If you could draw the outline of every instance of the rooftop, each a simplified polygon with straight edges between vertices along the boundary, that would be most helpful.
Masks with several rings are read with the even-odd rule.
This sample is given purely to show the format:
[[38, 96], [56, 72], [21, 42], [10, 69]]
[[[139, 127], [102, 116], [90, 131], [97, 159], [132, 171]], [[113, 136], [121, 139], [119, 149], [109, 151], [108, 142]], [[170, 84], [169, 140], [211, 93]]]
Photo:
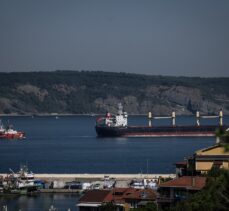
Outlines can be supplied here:
[[103, 202], [106, 197], [110, 191], [111, 190], [90, 190], [86, 192], [79, 200], [80, 203], [85, 202], [95, 203], [99, 203]]
[[91, 190], [87, 191], [83, 197], [78, 201], [81, 203], [98, 203], [111, 202], [113, 201], [117, 203], [123, 203], [127, 200], [136, 200], [140, 201], [142, 200], [144, 201], [155, 200], [157, 196], [156, 192], [151, 189], [143, 189], [125, 188], [115, 188], [111, 190]]
[[229, 154], [229, 152], [225, 151], [224, 147], [219, 145], [215, 145], [213, 146], [212, 146], [202, 149], [196, 151], [195, 154], [197, 156], [217, 156], [215, 155], [220, 156], [228, 156]]
[[206, 177], [194, 176], [185, 176], [178, 178], [162, 183], [159, 187], [177, 187], [195, 190], [199, 190], [203, 188], [205, 186], [206, 182]]

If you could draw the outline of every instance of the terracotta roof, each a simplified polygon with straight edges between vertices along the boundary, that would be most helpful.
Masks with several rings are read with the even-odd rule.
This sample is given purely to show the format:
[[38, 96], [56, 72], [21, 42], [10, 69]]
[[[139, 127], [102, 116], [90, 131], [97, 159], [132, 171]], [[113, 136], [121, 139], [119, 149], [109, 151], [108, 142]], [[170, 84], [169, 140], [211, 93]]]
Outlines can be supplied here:
[[206, 177], [192, 176], [182, 176], [184, 177], [177, 178], [163, 183], [158, 186], [161, 187], [182, 187], [188, 189], [192, 189], [199, 190], [203, 188], [205, 186], [206, 182]]
[[130, 199], [145, 200], [155, 200], [157, 196], [156, 192], [151, 189], [138, 189], [140, 190], [135, 189], [135, 191], [131, 193], [131, 192], [126, 191], [124, 198], [126, 199]]
[[97, 202], [98, 203], [102, 203], [107, 195], [108, 195], [110, 191], [108, 190], [90, 190], [88, 191], [81, 197], [79, 201], [80, 203], [85, 202], [89, 202], [93, 203]]
[[157, 196], [155, 191], [154, 191], [150, 189], [143, 189], [125, 188], [115, 188], [112, 190], [90, 190], [85, 193], [83, 197], [80, 198], [79, 202], [82, 203], [97, 203], [110, 202], [114, 201], [116, 203], [125, 203], [126, 200], [155, 200]]
[[111, 190], [104, 200], [104, 202], [108, 202], [115, 201], [117, 204], [117, 202], [122, 203], [124, 203], [123, 196], [126, 188], [113, 188], [115, 189]]
[[105, 199], [105, 202], [115, 201], [116, 202], [125, 202], [125, 200], [145, 200], [154, 200], [156, 199], [156, 195], [155, 191], [154, 191], [150, 189], [144, 189], [126, 188], [114, 188], [107, 196]]

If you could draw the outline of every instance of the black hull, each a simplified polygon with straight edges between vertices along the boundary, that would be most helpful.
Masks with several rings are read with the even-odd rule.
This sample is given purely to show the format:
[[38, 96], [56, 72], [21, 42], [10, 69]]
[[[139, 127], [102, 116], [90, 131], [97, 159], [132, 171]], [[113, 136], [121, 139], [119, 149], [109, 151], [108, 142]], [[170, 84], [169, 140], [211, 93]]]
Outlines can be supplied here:
[[155, 126], [151, 127], [147, 126], [137, 126], [119, 127], [97, 126], [95, 128], [98, 136], [101, 137], [172, 137], [172, 136], [176, 137], [183, 136], [188, 137], [209, 136], [215, 136], [215, 134], [216, 130], [220, 128], [225, 129], [229, 128], [227, 126], [223, 126], [221, 127], [216, 125], [204, 126]]

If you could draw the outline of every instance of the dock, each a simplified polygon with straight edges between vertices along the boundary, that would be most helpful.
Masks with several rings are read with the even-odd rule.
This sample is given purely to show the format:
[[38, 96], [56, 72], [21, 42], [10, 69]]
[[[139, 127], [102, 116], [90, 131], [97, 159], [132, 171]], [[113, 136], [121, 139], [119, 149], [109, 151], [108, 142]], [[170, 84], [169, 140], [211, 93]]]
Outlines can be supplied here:
[[[60, 174], [38, 173], [40, 174], [35, 174], [35, 179], [40, 179], [48, 181], [59, 180], [67, 181], [78, 180], [97, 180], [104, 179], [105, 176], [109, 176], [109, 178], [113, 178], [119, 180], [129, 180], [134, 179], [153, 178], [174, 178], [175, 176], [175, 174], [132, 174], [89, 174], [85, 173], [81, 174]], [[8, 175], [5, 173], [0, 173], [0, 176], [6, 177]]]
[[[34, 180], [41, 181], [42, 186], [40, 186], [39, 191], [41, 193], [75, 193], [80, 194], [84, 191], [88, 189], [102, 189], [105, 187], [109, 188], [113, 187], [124, 188], [128, 188], [131, 182], [135, 180], [142, 181], [153, 181], [160, 184], [161, 179], [171, 179], [175, 178], [176, 174], [50, 174], [44, 173], [42, 174], [34, 174]], [[0, 173], [0, 176], [2, 179], [3, 182], [3, 178], [7, 178], [8, 175]]]
[[174, 178], [175, 176], [175, 174], [35, 174], [35, 178], [39, 179], [48, 180], [58, 180], [56, 179], [65, 180], [83, 180], [81, 179], [91, 180], [104, 179], [105, 176], [109, 176], [109, 178], [113, 178], [119, 180], [139, 179], [146, 178], [160, 178], [158, 177], [166, 178], [171, 177], [169, 178]]

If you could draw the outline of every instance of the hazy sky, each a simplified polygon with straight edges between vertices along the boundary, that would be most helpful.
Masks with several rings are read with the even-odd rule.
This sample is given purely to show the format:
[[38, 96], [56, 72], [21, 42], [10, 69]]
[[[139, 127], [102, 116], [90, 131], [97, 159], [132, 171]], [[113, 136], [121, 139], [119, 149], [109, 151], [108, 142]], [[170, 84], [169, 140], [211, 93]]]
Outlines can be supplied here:
[[29, 71], [78, 70], [97, 70], [121, 72], [128, 72], [149, 74], [197, 76], [229, 76], [229, 0], [223, 0], [160, 0], [156, 1], [151, 0], [52, 0], [0, 0], [0, 72], [17, 71]]

